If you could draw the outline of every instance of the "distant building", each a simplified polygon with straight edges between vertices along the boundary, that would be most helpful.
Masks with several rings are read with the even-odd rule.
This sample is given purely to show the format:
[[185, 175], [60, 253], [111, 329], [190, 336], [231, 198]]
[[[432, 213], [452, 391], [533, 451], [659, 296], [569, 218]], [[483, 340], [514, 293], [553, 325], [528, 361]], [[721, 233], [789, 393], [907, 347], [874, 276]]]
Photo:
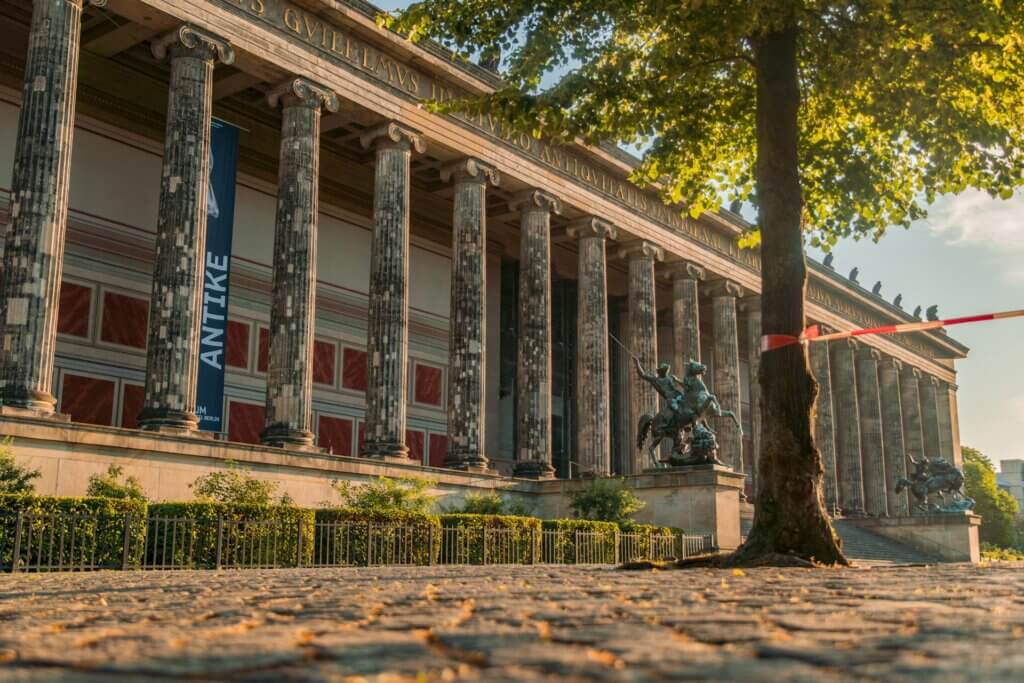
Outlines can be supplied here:
[[998, 476], [998, 485], [1003, 489], [1009, 492], [1017, 501], [1022, 510], [1024, 510], [1024, 459], [1011, 459], [1001, 461], [1001, 470]]

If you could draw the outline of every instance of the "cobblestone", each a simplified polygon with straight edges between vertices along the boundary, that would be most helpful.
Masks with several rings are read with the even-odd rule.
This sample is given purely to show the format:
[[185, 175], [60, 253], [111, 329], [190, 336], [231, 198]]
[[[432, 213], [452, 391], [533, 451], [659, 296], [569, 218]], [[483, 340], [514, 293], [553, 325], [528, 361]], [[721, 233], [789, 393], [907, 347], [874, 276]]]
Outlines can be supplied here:
[[832, 570], [774, 569], [623, 572], [604, 567], [435, 567], [24, 575], [0, 576], [0, 679], [7, 681], [201, 680], [254, 681], [703, 681], [1024, 681], [1024, 564], [981, 567], [950, 565], [933, 567], [884, 567]]

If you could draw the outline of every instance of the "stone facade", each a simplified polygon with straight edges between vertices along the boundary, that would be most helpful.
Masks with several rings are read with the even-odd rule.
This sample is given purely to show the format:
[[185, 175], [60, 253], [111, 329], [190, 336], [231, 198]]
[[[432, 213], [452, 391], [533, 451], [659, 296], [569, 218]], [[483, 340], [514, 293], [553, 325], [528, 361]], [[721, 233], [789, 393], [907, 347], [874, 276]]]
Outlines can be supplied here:
[[[708, 383], [726, 409], [750, 413], [752, 464], [758, 453], [759, 255], [736, 247], [736, 235], [750, 226], [728, 213], [692, 218], [625, 180], [635, 162], [608, 148], [562, 145], [513, 133], [488, 117], [438, 116], [418, 103], [493, 88], [493, 76], [409, 43], [358, 38], [380, 29], [354, 5], [329, 16], [276, 0], [249, 4], [215, 0], [200, 5], [161, 0], [120, 3], [88, 28], [81, 77], [78, 72], [82, 18], [98, 19], [78, 0], [38, 3], [0, 28], [13, 44], [29, 39], [24, 66], [0, 65], [24, 91], [0, 91], [0, 117], [18, 111], [17, 137], [6, 153], [12, 172], [0, 297], [0, 424], [65, 412], [74, 423], [150, 430], [152, 452], [202, 458], [209, 440], [196, 432], [196, 371], [200, 340], [211, 118], [215, 109], [243, 127], [233, 264], [226, 437], [280, 447], [292, 458], [364, 455], [403, 470], [423, 464], [546, 479], [559, 467], [564, 475], [638, 473], [647, 466], [635, 444], [637, 418], [660, 407], [652, 388], [637, 381], [626, 351], [609, 345], [610, 331], [627, 330], [621, 339], [649, 370], [671, 358], [676, 375], [692, 357], [711, 366]], [[858, 353], [848, 344], [810, 344], [810, 359], [820, 387], [815, 436], [824, 461], [826, 503], [850, 515], [901, 516], [907, 504], [891, 487], [911, 458], [940, 456], [959, 463], [955, 362], [967, 350], [943, 334], [931, 332], [897, 338], [870, 338]], [[842, 330], [910, 317], [819, 264], [811, 264], [807, 311], [811, 321]], [[715, 420], [723, 460], [742, 473], [744, 438], [729, 420]], [[78, 98], [77, 127], [87, 130], [80, 197], [71, 188], [71, 149]], [[65, 460], [85, 445], [68, 437], [68, 448], [49, 446]], [[671, 311], [671, 328], [658, 348], [658, 323]], [[607, 258], [610, 239], [622, 245]]]

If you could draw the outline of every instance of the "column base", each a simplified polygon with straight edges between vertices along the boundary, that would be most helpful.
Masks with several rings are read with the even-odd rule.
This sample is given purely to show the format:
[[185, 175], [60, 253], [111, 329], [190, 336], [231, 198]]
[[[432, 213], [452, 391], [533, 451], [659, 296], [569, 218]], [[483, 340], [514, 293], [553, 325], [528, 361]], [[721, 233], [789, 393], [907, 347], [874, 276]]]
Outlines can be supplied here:
[[70, 415], [55, 412], [51, 409], [46, 411], [40, 409], [19, 407], [12, 405], [0, 405], [0, 417], [9, 417], [28, 418], [45, 420], [63, 423], [70, 423]]
[[145, 431], [174, 432], [183, 432], [187, 434], [198, 431], [199, 421], [198, 417], [192, 412], [165, 409], [145, 408], [138, 417], [139, 428]]
[[445, 468], [471, 472], [483, 473], [489, 471], [489, 461], [483, 454], [476, 450], [456, 449], [452, 449], [448, 453], [443, 464]]
[[46, 417], [55, 414], [56, 398], [48, 392], [14, 386], [0, 390], [0, 407], [9, 408], [22, 411], [25, 416]]
[[535, 461], [523, 461], [514, 463], [513, 472], [513, 477], [535, 479], [553, 479], [555, 475], [555, 470], [551, 465], [545, 462]]
[[362, 457], [373, 458], [402, 459], [408, 460], [408, 448], [405, 444], [398, 442], [372, 441], [366, 441], [360, 454]]
[[277, 423], [267, 426], [261, 434], [260, 439], [263, 445], [286, 448], [292, 448], [304, 450], [309, 449], [314, 449], [314, 438], [312, 432], [292, 429], [286, 424]]

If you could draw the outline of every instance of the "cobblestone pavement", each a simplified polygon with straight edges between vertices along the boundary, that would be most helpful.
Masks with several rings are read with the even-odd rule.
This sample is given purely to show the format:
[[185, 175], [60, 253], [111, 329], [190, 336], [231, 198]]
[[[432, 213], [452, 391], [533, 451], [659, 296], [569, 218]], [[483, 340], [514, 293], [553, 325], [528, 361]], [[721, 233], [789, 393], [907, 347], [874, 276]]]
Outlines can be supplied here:
[[17, 681], [170, 680], [289, 681], [643, 681], [666, 680], [747, 681], [1024, 681], [1024, 565], [954, 566], [823, 570], [784, 569], [621, 572], [608, 568], [534, 567], [447, 567], [32, 575], [0, 576], [0, 679]]

